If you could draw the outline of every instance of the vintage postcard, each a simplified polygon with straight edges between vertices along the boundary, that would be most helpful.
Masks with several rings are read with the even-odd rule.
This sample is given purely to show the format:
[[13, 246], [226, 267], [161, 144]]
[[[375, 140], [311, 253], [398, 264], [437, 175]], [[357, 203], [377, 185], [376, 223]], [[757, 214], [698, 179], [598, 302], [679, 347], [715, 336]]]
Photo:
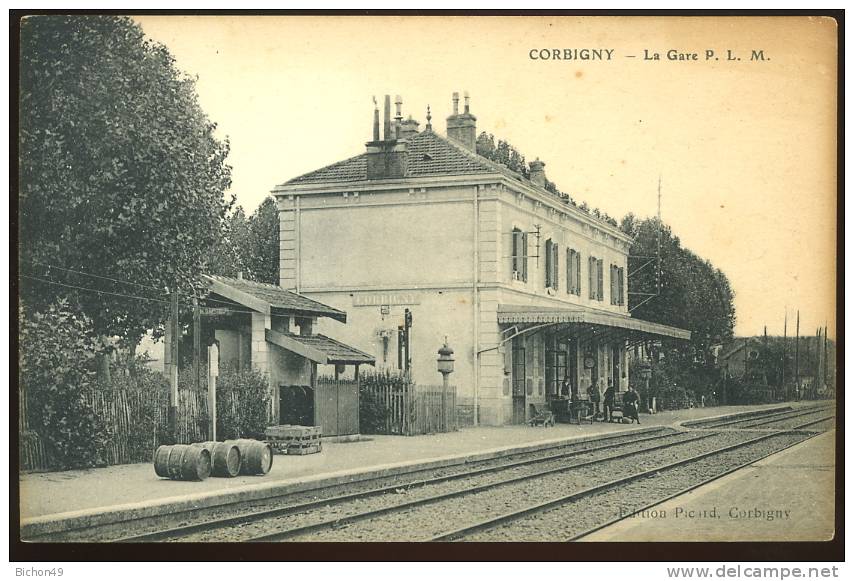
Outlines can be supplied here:
[[[839, 19], [833, 16], [181, 15], [43, 14], [19, 19], [18, 358], [19, 526], [22, 543], [193, 542], [633, 542], [832, 542], [841, 528], [837, 499], [837, 318]], [[581, 549], [552, 558], [585, 559]]]

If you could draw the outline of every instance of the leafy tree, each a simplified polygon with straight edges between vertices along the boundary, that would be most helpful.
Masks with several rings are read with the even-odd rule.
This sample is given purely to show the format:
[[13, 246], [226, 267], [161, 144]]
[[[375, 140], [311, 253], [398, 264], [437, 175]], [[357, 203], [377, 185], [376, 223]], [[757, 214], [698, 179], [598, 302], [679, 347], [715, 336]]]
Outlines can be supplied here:
[[691, 341], [662, 341], [662, 347], [667, 357], [667, 378], [679, 387], [690, 390], [697, 396], [703, 394], [709, 396], [719, 376], [711, 356], [711, 347], [732, 339], [735, 322], [734, 296], [729, 281], [723, 272], [685, 248], [667, 225], [661, 223], [660, 242], [661, 275], [658, 295], [652, 298], [632, 293], [640, 292], [651, 293], [658, 289], [658, 271], [655, 260], [659, 236], [659, 224], [656, 218], [641, 220], [630, 214], [622, 219], [621, 229], [635, 239], [630, 251], [630, 269], [636, 269], [632, 275], [629, 297], [629, 307], [637, 318], [682, 328], [692, 332]]
[[278, 208], [276, 202], [272, 197], [267, 197], [251, 216], [248, 221], [248, 247], [244, 249], [243, 256], [253, 279], [257, 281], [273, 284], [278, 284], [279, 276], [279, 225]]
[[[230, 168], [225, 162], [230, 146], [215, 136], [216, 125], [210, 122], [198, 104], [194, 81], [176, 69], [174, 59], [165, 47], [146, 39], [138, 25], [124, 16], [31, 16], [21, 24], [20, 156], [20, 257], [23, 274], [22, 297], [25, 307], [37, 311], [63, 297], [72, 309], [86, 314], [98, 335], [137, 339], [145, 330], [161, 326], [167, 312], [165, 289], [179, 288], [186, 296], [199, 276], [213, 261], [212, 252], [219, 247], [223, 223], [233, 201], [223, 197], [230, 184]], [[95, 273], [99, 278], [68, 271]]]
[[95, 385], [95, 356], [99, 349], [99, 343], [89, 320], [73, 311], [65, 301], [61, 300], [46, 308], [44, 313], [21, 313], [20, 340], [20, 380], [27, 397], [28, 425], [42, 438], [51, 466], [68, 469], [95, 466], [103, 463], [102, 453], [105, 437], [104, 428], [95, 414], [85, 392]]

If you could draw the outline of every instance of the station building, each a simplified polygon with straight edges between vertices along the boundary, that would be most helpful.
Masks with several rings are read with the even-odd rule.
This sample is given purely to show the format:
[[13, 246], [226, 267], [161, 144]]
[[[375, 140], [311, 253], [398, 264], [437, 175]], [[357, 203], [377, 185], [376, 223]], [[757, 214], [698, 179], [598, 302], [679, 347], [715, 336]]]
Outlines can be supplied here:
[[399, 331], [407, 308], [413, 317], [409, 344], [410, 372], [415, 383], [440, 384], [435, 355], [446, 339], [455, 351], [456, 367], [451, 379], [478, 424], [495, 425], [524, 422], [535, 406], [567, 392], [586, 395], [590, 386], [602, 393], [610, 383], [621, 392], [628, 388], [627, 347], [633, 342], [664, 337], [688, 339], [690, 332], [633, 318], [628, 311], [628, 254], [632, 239], [617, 228], [547, 190], [544, 162], [531, 161], [529, 178], [476, 154], [476, 121], [466, 96], [463, 111], [454, 93], [452, 114], [447, 119], [447, 136], [440, 136], [432, 127], [429, 110], [424, 130], [413, 118], [403, 119], [399, 97], [395, 117], [391, 118], [389, 97], [385, 99], [382, 138], [380, 134], [379, 110], [375, 108], [373, 135], [362, 154], [291, 179], [273, 189], [280, 215], [280, 286], [349, 313], [348, 325], [335, 331], [346, 342], [374, 356], [378, 367], [396, 369], [407, 364], [398, 355]]

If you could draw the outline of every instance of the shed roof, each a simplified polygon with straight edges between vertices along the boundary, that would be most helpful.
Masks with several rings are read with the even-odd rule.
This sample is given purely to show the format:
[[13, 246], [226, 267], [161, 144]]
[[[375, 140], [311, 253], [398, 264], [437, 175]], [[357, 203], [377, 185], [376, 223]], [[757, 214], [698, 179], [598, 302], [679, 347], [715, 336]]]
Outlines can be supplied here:
[[321, 364], [368, 364], [373, 365], [375, 361], [374, 357], [357, 349], [323, 335], [295, 335], [282, 333], [267, 329], [265, 333], [267, 341], [285, 349]]
[[251, 309], [269, 314], [272, 309], [277, 309], [290, 313], [312, 316], [328, 317], [346, 323], [346, 312], [334, 308], [296, 293], [275, 285], [242, 279], [233, 278], [216, 275], [203, 275], [203, 279], [208, 283], [211, 291], [225, 297]]

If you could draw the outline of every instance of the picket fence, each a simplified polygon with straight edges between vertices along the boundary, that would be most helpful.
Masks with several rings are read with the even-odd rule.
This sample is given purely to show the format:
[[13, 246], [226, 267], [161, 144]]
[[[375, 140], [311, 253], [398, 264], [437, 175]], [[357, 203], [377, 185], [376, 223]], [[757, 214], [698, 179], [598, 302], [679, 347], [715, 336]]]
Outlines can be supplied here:
[[[120, 389], [87, 389], [83, 394], [96, 417], [106, 429], [106, 438], [101, 450], [101, 460], [108, 465], [143, 462], [150, 461], [154, 450], [161, 444], [171, 443], [167, 431], [169, 407], [169, 391], [160, 389], [118, 388]], [[20, 471], [40, 471], [56, 469], [57, 463], [46, 446], [43, 438], [29, 425], [29, 399], [26, 390], [19, 384], [19, 449]], [[189, 443], [207, 440], [208, 413], [207, 391], [180, 387], [176, 435], [176, 443]], [[217, 393], [219, 413], [226, 411], [234, 418], [240, 418], [240, 392], [236, 390], [218, 389]]]
[[445, 387], [441, 385], [419, 385], [401, 381], [362, 381], [361, 390], [362, 397], [369, 397], [384, 410], [385, 427], [379, 431], [384, 434], [415, 435], [456, 431], [458, 427], [456, 386]]

